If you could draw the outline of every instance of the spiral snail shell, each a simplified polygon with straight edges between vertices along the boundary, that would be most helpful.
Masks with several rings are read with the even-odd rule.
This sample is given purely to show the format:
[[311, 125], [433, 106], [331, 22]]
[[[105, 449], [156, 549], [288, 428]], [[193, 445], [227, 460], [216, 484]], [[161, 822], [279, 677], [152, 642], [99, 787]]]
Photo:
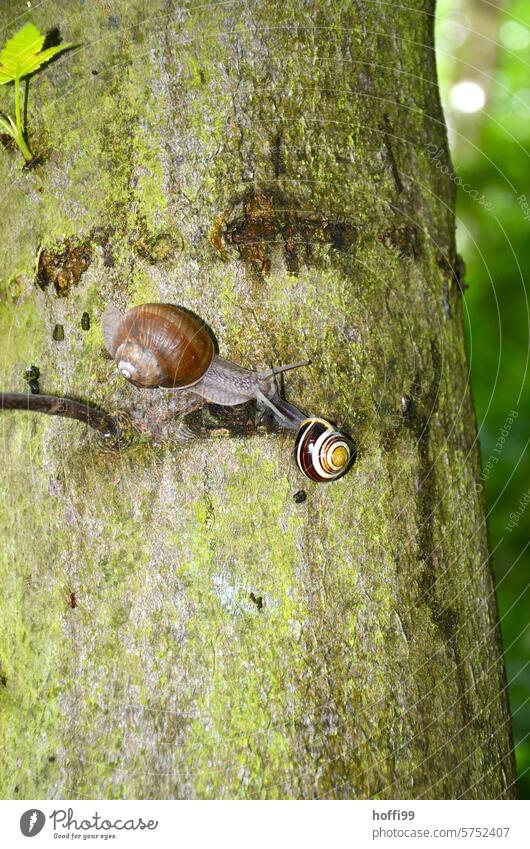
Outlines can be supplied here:
[[294, 451], [297, 464], [302, 473], [312, 480], [318, 482], [327, 482], [336, 480], [344, 475], [354, 462], [356, 455], [355, 444], [350, 438], [324, 419], [314, 417], [305, 419], [301, 424], [296, 438]]
[[108, 307], [103, 317], [103, 330], [106, 347], [117, 363], [120, 374], [130, 382], [139, 387], [183, 388], [194, 385], [202, 378], [212, 363], [215, 353], [213, 340], [204, 323], [192, 313], [170, 304], [149, 303], [133, 308], [123, 315], [115, 306]]

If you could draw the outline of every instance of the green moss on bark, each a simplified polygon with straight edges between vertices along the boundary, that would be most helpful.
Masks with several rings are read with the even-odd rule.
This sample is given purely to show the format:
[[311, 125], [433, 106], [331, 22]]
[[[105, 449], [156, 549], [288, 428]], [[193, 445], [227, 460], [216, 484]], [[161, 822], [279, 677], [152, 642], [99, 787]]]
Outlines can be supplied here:
[[[69, 3], [62, 36], [85, 45], [48, 68], [32, 85], [39, 118], [31, 126], [32, 145], [47, 140], [44, 165], [23, 174], [8, 155], [0, 159], [0, 179], [11, 203], [2, 250], [0, 300], [2, 388], [16, 389], [30, 361], [40, 365], [42, 391], [87, 397], [112, 409], [141, 409], [135, 394], [103, 356], [99, 316], [110, 298], [123, 306], [156, 299], [181, 303], [203, 315], [218, 335], [221, 353], [253, 366], [311, 357], [313, 365], [288, 377], [288, 395], [307, 411], [324, 414], [353, 431], [360, 458], [350, 475], [333, 485], [320, 487], [302, 479], [291, 460], [291, 434], [140, 444], [139, 450], [105, 454], [80, 425], [5, 412], [0, 419], [6, 469], [0, 509], [2, 593], [0, 660], [7, 684], [1, 687], [2, 796], [143, 798], [487, 797], [512, 796], [513, 764], [483, 510], [476, 482], [477, 454], [457, 293], [444, 304], [441, 255], [454, 264], [452, 192], [422, 151], [430, 141], [445, 145], [431, 48], [430, 16], [381, 4], [356, 3], [191, 5], [185, 10], [172, 3], [147, 4], [119, 0], [110, 20], [103, 4]], [[93, 240], [92, 264], [65, 299], [33, 287], [37, 249], [71, 237]], [[256, 218], [240, 216], [246, 198], [275, 197], [273, 226], [262, 201], [259, 225], [268, 267], [257, 273], [254, 252], [242, 249], [256, 231]], [[223, 255], [208, 238], [217, 216], [241, 223]], [[58, 23], [44, 4], [34, 20], [43, 29]], [[343, 222], [356, 237], [346, 240], [329, 223]], [[51, 330], [64, 323], [65, 342], [51, 342]], [[89, 333], [78, 324], [85, 309], [92, 315]], [[292, 496], [303, 486], [309, 496], [301, 505]], [[79, 606], [67, 605], [73, 589]]]

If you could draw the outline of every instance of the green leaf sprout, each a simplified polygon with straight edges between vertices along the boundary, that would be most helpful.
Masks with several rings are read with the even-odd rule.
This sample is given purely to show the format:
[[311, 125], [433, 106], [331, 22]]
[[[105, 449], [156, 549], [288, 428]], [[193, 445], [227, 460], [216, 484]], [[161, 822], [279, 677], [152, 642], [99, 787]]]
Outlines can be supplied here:
[[21, 151], [27, 163], [31, 162], [34, 157], [26, 142], [24, 128], [22, 124], [22, 101], [20, 85], [21, 80], [33, 73], [57, 54], [73, 46], [68, 43], [42, 50], [46, 36], [41, 34], [35, 25], [27, 22], [13, 37], [9, 39], [0, 53], [0, 86], [14, 82], [15, 106], [15, 120], [5, 113], [0, 112], [0, 129], [12, 137]]

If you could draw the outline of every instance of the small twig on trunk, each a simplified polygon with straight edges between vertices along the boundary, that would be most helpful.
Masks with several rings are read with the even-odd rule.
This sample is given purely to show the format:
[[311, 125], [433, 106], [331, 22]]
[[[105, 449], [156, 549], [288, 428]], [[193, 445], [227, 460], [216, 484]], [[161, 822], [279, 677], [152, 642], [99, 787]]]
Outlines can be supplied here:
[[0, 393], [0, 411], [7, 410], [18, 410], [35, 412], [75, 419], [84, 423], [106, 436], [120, 438], [120, 428], [117, 420], [105, 412], [86, 403], [79, 402], [69, 398], [35, 394], [15, 393]]

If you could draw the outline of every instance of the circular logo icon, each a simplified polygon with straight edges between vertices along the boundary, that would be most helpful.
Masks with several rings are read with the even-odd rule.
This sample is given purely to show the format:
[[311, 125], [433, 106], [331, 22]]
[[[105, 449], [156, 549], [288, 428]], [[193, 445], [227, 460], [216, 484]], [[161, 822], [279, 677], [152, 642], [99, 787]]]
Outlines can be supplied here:
[[45, 815], [40, 809], [31, 809], [24, 812], [20, 819], [20, 828], [23, 835], [27, 837], [32, 837], [40, 833], [40, 832], [44, 826], [46, 819]]

